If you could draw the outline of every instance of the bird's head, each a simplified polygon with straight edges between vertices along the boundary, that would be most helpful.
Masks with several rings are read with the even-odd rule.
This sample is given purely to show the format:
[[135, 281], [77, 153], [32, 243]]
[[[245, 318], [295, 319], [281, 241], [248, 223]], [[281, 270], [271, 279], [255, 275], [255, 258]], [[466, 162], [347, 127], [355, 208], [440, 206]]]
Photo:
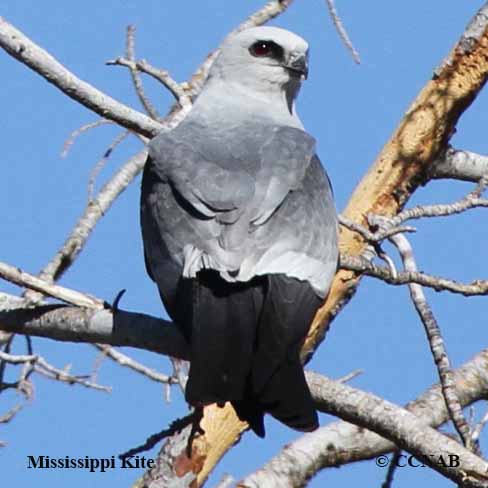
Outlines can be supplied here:
[[247, 29], [230, 37], [223, 43], [219, 54], [210, 71], [210, 77], [216, 77], [228, 84], [241, 86], [246, 90], [270, 95], [279, 92], [287, 92], [287, 98], [291, 98], [290, 103], [295, 98], [302, 80], [308, 76], [308, 43], [296, 34], [280, 28], [264, 26]]

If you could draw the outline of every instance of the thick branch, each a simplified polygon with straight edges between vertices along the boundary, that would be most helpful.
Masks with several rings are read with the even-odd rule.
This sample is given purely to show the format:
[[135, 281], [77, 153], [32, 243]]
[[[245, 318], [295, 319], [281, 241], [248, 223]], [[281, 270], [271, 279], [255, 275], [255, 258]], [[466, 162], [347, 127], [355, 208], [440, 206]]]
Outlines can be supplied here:
[[97, 113], [104, 118], [112, 120], [117, 123], [146, 137], [154, 137], [163, 127], [160, 123], [141, 113], [115, 100], [77, 77], [46, 51], [34, 43], [20, 31], [0, 17], [0, 46], [9, 54], [32, 69], [71, 98]]
[[[440, 473], [463, 486], [488, 486], [488, 480], [481, 481], [488, 469], [488, 463], [464, 448], [454, 440], [437, 432], [433, 429], [426, 427], [425, 423], [413, 414], [381, 398], [369, 393], [362, 392], [347, 385], [334, 382], [315, 373], [307, 372], [307, 382], [312, 385], [313, 391], [321, 406], [327, 413], [339, 416], [343, 419], [374, 431], [392, 441], [399, 447], [406, 450]], [[441, 455], [448, 459], [450, 455], [458, 455], [460, 462], [459, 467], [453, 468], [442, 466], [434, 461], [431, 456], [434, 452], [437, 456]]]
[[[177, 328], [167, 321], [146, 315], [119, 310], [115, 312], [105, 309], [82, 308], [59, 305], [47, 305], [34, 308], [15, 308], [11, 306], [10, 310], [0, 310], [0, 329], [9, 332], [48, 338], [59, 341], [109, 344], [115, 346], [126, 346], [138, 348], [180, 358], [187, 359], [187, 344]], [[7, 303], [16, 304], [9, 295], [0, 292], [0, 304]]]

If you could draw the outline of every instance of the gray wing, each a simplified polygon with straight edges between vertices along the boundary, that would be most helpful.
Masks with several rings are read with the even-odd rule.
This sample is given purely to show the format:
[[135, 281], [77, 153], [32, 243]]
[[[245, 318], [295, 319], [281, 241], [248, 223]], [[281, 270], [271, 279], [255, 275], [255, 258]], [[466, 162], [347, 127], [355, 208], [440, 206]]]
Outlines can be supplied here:
[[256, 274], [281, 273], [309, 282], [320, 297], [325, 297], [337, 269], [338, 257], [338, 222], [329, 179], [318, 158], [315, 154], [299, 187], [290, 192], [276, 211], [265, 225], [259, 227], [254, 234], [255, 255], [244, 261], [241, 272], [246, 272], [252, 268]]
[[[334, 272], [337, 259], [335, 248], [336, 221], [328, 181], [318, 159], [314, 156], [315, 142], [313, 138], [301, 130], [289, 127], [260, 126], [239, 127], [238, 137], [232, 137], [232, 130], [226, 134], [214, 134], [201, 128], [183, 125], [174, 130], [159, 136], [150, 143], [150, 157], [143, 180], [142, 225], [148, 271], [159, 284], [159, 274], [167, 271], [168, 264], [157, 264], [168, 260], [187, 277], [195, 276], [201, 268], [217, 269], [227, 281], [247, 281], [257, 274], [282, 273], [310, 281], [319, 294], [325, 294], [323, 282], [327, 281], [323, 273], [324, 261], [334, 260]], [[159, 241], [158, 250], [150, 243]]]
[[219, 213], [232, 211], [241, 207], [252, 197], [254, 190], [254, 182], [251, 176], [240, 169], [231, 156], [224, 153], [216, 155], [212, 147], [213, 141], [209, 141], [197, 131], [191, 136], [191, 129], [187, 129], [181, 135], [177, 132], [163, 134], [155, 138], [149, 145], [149, 153], [154, 163], [154, 171], [162, 181], [168, 181], [172, 186], [194, 209], [205, 217], [214, 217]]

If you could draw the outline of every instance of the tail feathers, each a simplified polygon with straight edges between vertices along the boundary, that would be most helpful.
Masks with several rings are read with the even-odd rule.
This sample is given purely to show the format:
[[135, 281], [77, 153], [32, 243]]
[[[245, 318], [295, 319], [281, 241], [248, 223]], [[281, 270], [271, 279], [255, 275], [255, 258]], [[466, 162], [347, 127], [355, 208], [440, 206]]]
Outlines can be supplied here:
[[270, 275], [256, 278], [246, 283], [230, 283], [221, 278], [216, 271], [207, 270], [198, 272], [198, 279], [181, 280], [177, 296], [179, 313], [177, 318], [187, 339], [191, 345], [191, 365], [185, 395], [188, 402], [196, 406], [230, 401], [239, 417], [247, 422], [258, 436], [264, 437], [265, 433], [263, 418], [265, 413], [269, 413], [279, 421], [296, 430], [309, 431], [318, 428], [318, 419], [299, 358], [300, 347], [320, 302], [308, 283], [281, 275]]
[[268, 381], [265, 387], [258, 395], [250, 394], [245, 400], [238, 402], [233, 402], [233, 406], [240, 419], [249, 423], [252, 430], [260, 437], [265, 437], [265, 432], [263, 419], [264, 413], [268, 413], [276, 419], [291, 428], [301, 432], [309, 432], [317, 429], [319, 425], [317, 413], [305, 378], [302, 366], [297, 357], [296, 361], [285, 361]]
[[247, 379], [251, 368], [256, 329], [262, 302], [262, 292], [258, 283], [254, 286], [226, 283], [215, 271], [200, 272], [198, 281], [189, 279], [191, 287], [187, 286], [184, 294], [187, 310], [191, 310], [191, 316], [186, 319], [192, 323], [186, 325], [187, 337], [191, 345], [191, 364], [185, 395], [188, 402], [193, 405], [209, 404], [242, 399], [246, 388]]
[[269, 413], [275, 418], [289, 427], [302, 432], [314, 431], [319, 426], [317, 413], [307, 384], [305, 378], [302, 366], [297, 357], [296, 361], [289, 361], [284, 362], [271, 378], [265, 388], [259, 396], [258, 400], [263, 410]]
[[259, 409], [270, 414], [275, 418], [289, 427], [299, 431], [311, 431], [318, 427], [318, 416], [307, 384], [299, 357], [301, 346], [321, 301], [308, 283], [282, 275], [269, 275], [267, 289], [259, 324], [256, 334], [256, 342], [253, 358], [249, 389]]
[[251, 395], [242, 400], [232, 402], [232, 405], [238, 417], [243, 421], [247, 422], [256, 435], [262, 438], [265, 438], [264, 415], [265, 412], [263, 408]]

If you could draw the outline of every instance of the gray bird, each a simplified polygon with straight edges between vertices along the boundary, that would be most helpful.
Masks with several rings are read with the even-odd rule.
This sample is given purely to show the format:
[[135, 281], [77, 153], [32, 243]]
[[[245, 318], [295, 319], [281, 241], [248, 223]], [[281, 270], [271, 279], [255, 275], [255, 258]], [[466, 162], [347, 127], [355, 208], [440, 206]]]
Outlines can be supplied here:
[[315, 152], [315, 139], [305, 132], [295, 110], [295, 99], [308, 70], [308, 44], [300, 37], [288, 31], [272, 27], [259, 27], [246, 30], [226, 40], [190, 113], [176, 128], [161, 133], [149, 143], [149, 155], [142, 179], [141, 223], [147, 272], [156, 283], [168, 313], [181, 330], [190, 345], [190, 370], [185, 394], [187, 402], [196, 407], [230, 401], [239, 417], [247, 421], [258, 436], [264, 436], [263, 416], [266, 412], [297, 431], [310, 431], [318, 428], [318, 419], [299, 358], [299, 352], [314, 315], [329, 290], [338, 262], [337, 218], [329, 180]]

